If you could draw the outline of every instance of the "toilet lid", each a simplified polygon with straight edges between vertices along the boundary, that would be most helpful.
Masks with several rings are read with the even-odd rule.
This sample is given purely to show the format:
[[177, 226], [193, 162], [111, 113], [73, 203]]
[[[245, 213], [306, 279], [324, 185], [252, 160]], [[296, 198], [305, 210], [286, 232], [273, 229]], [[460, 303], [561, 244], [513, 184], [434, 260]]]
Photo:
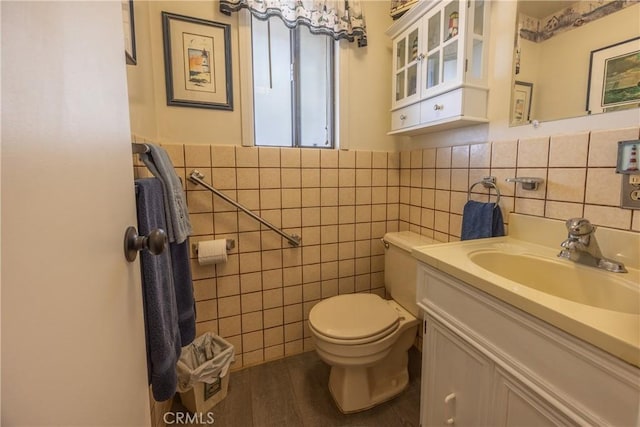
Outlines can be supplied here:
[[395, 331], [399, 324], [399, 314], [395, 309], [376, 294], [346, 294], [329, 298], [315, 305], [309, 313], [310, 326], [317, 332], [327, 337], [342, 340], [357, 340], [362, 341], [363, 338], [379, 339]]

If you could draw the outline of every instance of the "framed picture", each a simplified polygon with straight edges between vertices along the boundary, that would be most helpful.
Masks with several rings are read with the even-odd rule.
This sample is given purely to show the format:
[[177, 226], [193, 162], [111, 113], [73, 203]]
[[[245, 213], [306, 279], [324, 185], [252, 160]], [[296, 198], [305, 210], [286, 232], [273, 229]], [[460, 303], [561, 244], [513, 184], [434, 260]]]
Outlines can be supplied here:
[[233, 110], [230, 35], [230, 25], [166, 12], [162, 12], [167, 105], [176, 106], [228, 110]]
[[121, 0], [122, 14], [123, 26], [125, 45], [125, 55], [126, 63], [130, 65], [136, 65], [137, 61], [136, 56], [135, 29], [134, 22], [134, 11], [133, 0]]
[[510, 122], [510, 126], [526, 124], [530, 122], [530, 118], [532, 97], [533, 84], [528, 82], [519, 81], [515, 81], [513, 95]]
[[639, 162], [640, 158], [640, 140], [630, 140], [626, 141], [618, 141], [618, 151], [616, 172], [623, 174], [640, 174], [640, 166]]
[[586, 110], [591, 114], [637, 107], [640, 106], [640, 36], [632, 39], [591, 51], [590, 60]]

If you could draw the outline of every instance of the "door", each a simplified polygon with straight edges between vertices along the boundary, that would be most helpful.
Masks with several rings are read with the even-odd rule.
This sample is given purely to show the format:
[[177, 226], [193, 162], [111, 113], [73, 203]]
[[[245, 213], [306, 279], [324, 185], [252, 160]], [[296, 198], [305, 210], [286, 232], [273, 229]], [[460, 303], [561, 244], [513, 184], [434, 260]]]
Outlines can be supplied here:
[[150, 425], [150, 419], [139, 264], [126, 262], [123, 253], [123, 237], [126, 226], [136, 224], [121, 7], [119, 2], [1, 2], [2, 53], [1, 250], [2, 425]]
[[422, 368], [423, 374], [421, 405], [421, 424], [425, 426], [478, 426], [487, 425], [489, 399], [491, 391], [493, 365], [491, 361], [451, 332], [431, 318], [427, 316], [427, 328], [425, 337]]
[[419, 90], [420, 84], [418, 80], [420, 76], [419, 68], [422, 57], [420, 53], [420, 29], [421, 21], [419, 21], [407, 29], [399, 36], [394, 39], [393, 44], [393, 55], [394, 59], [393, 68], [393, 97], [392, 104], [394, 108], [409, 104], [419, 99]]
[[538, 426], [567, 426], [588, 425], [588, 421], [576, 422], [577, 416], [567, 416], [559, 409], [536, 393], [531, 389], [500, 368], [496, 368], [494, 384], [494, 399], [493, 408], [491, 412], [494, 419], [490, 424], [497, 427]]
[[423, 31], [423, 48], [425, 57], [422, 72], [421, 98], [427, 98], [459, 86], [462, 81], [464, 47], [463, 42], [466, 10], [465, 5], [458, 0], [442, 2], [427, 14], [423, 19], [426, 23], [426, 31]]

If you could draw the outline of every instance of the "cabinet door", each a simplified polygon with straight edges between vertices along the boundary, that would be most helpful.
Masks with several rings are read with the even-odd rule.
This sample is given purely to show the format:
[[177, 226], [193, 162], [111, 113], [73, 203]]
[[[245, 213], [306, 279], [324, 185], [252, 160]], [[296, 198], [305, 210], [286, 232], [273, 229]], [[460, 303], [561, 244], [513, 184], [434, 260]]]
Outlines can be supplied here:
[[424, 340], [421, 415], [421, 421], [423, 426], [444, 426], [448, 425], [465, 426], [487, 425], [487, 417], [492, 381], [493, 363], [461, 339], [425, 314], [427, 321], [426, 335]]
[[445, 1], [439, 6], [427, 13], [423, 19], [423, 39], [422, 43], [424, 56], [421, 80], [422, 80], [421, 93], [422, 98], [428, 97], [437, 94], [461, 84], [463, 75], [464, 39], [464, 33], [466, 12], [465, 2], [461, 3], [457, 0]]
[[469, 4], [467, 17], [468, 25], [467, 48], [465, 72], [465, 79], [466, 83], [485, 86], [487, 78], [487, 63], [486, 59], [488, 43], [486, 31], [486, 25], [488, 14], [489, 4], [483, 0], [475, 0]]
[[417, 100], [419, 96], [420, 78], [419, 68], [420, 62], [420, 27], [418, 22], [412, 26], [394, 40], [393, 52], [394, 58], [393, 96], [392, 103], [394, 107], [399, 107], [408, 104]]
[[[576, 415], [570, 417], [544, 399], [528, 387], [499, 368], [496, 371], [494, 383], [494, 405], [492, 413], [493, 419], [491, 424], [497, 427], [520, 426], [570, 426], [583, 424], [576, 421]], [[584, 425], [589, 424], [585, 420]]]

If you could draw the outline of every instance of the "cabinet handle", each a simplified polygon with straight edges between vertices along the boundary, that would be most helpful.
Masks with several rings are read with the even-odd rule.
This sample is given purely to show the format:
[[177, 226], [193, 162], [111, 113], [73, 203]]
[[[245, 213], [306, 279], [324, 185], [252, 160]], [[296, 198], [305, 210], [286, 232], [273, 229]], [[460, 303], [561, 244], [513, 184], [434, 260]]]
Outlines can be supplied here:
[[407, 117], [407, 116], [403, 114], [402, 113], [399, 117], [401, 121], [404, 121]]
[[444, 109], [444, 105], [442, 104], [434, 104], [433, 108], [435, 111], [442, 110]]
[[426, 56], [422, 53], [420, 53], [417, 57], [417, 61], [419, 62], [423, 60], [425, 57]]
[[456, 397], [455, 393], [451, 393], [444, 398], [445, 407], [445, 423], [448, 425], [453, 425], [455, 422], [455, 408], [456, 410], [455, 403]]

